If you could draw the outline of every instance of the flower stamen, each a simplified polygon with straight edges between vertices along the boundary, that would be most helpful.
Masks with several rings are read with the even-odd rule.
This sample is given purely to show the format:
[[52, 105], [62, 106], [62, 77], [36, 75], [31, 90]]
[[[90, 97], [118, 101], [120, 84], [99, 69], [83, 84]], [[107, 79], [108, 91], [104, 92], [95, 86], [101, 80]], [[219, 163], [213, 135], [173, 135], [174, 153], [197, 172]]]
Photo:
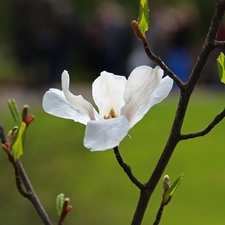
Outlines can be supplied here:
[[110, 119], [118, 117], [115, 112], [113, 108], [111, 108], [109, 112], [109, 115], [108, 116], [104, 116], [104, 119]]

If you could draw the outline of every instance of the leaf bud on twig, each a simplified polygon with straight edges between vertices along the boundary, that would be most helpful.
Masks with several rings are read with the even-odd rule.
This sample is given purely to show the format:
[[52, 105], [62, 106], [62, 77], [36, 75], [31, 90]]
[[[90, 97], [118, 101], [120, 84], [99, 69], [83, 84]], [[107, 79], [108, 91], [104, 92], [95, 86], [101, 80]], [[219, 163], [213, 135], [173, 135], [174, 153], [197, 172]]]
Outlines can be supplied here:
[[142, 41], [146, 39], [146, 36], [141, 33], [138, 27], [138, 22], [135, 20], [134, 19], [131, 23], [131, 25], [133, 29], [135, 34], [140, 41]]
[[163, 195], [167, 192], [170, 187], [170, 177], [167, 175], [165, 175], [163, 179]]

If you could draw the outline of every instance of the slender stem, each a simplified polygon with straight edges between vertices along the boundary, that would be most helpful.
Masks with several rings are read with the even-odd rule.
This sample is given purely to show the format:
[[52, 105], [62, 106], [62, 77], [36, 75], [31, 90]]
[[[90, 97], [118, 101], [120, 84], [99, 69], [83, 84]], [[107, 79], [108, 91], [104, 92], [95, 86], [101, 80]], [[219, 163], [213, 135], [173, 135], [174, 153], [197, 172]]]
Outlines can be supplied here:
[[142, 40], [145, 51], [148, 57], [163, 69], [176, 83], [180, 89], [183, 89], [184, 84], [183, 83], [173, 72], [169, 69], [159, 56], [154, 55], [151, 50], [147, 40], [148, 39], [144, 38]]
[[52, 224], [48, 216], [40, 202], [37, 196], [27, 175], [19, 158], [18, 160], [17, 158], [17, 162], [16, 162], [19, 172], [21, 179], [22, 180], [24, 185], [26, 189], [29, 194], [29, 198], [28, 199], [30, 200], [38, 214], [42, 220], [42, 222], [46, 225], [52, 225]]
[[214, 45], [216, 48], [225, 47], [225, 41], [219, 41], [215, 40], [214, 43]]
[[12, 156], [9, 152], [10, 156], [8, 154], [8, 157], [12, 157], [11, 161], [10, 159], [11, 163], [13, 160], [13, 164], [12, 162], [14, 169], [15, 173], [16, 185], [19, 192], [23, 197], [28, 199], [30, 198], [30, 194], [26, 192], [23, 188], [21, 180], [18, 169], [17, 165], [14, 160], [13, 156]]
[[[13, 156], [9, 150], [4, 151], [7, 153], [8, 158], [9, 162], [13, 165], [15, 174], [16, 184], [17, 188], [19, 192], [23, 197], [28, 199], [33, 205], [35, 209], [45, 225], [52, 225], [52, 224], [47, 214], [41, 204], [35, 193], [33, 188], [26, 173], [20, 160], [20, 159], [15, 160]], [[3, 144], [7, 143], [7, 139], [5, 134], [4, 129], [1, 123], [0, 124], [0, 137], [2, 144]], [[23, 183], [26, 189], [26, 192], [23, 188], [22, 183]]]
[[165, 207], [161, 204], [156, 216], [156, 218], [153, 224], [154, 225], [158, 225], [160, 222], [164, 208]]
[[[23, 188], [18, 169], [17, 165], [16, 164], [13, 156], [9, 150], [7, 149], [5, 149], [5, 151], [8, 157], [9, 162], [13, 165], [14, 169], [16, 185], [18, 192], [25, 198], [29, 198], [29, 195]], [[4, 129], [2, 123], [0, 123], [0, 137], [2, 144], [6, 144], [8, 142], [6, 137]]]
[[180, 140], [185, 140], [189, 139], [203, 136], [207, 134], [220, 122], [225, 118], [225, 107], [223, 111], [222, 109], [222, 112], [218, 114], [208, 126], [203, 130], [198, 132], [186, 134], [181, 134], [180, 136]]
[[[180, 140], [180, 133], [183, 123], [190, 97], [199, 78], [202, 70], [211, 52], [214, 48], [214, 41], [216, 38], [222, 17], [224, 13], [225, 7], [225, 0], [217, 0], [216, 6], [214, 14], [206, 39], [205, 43], [201, 51], [187, 83], [184, 85], [178, 81], [177, 83], [181, 90], [178, 106], [175, 117], [169, 137], [163, 152], [154, 170], [147, 183], [147, 192], [141, 192], [140, 196], [133, 219], [131, 225], [140, 225], [142, 221], [150, 198], [168, 163], [176, 146]], [[173, 74], [167, 73], [171, 76]]]
[[13, 165], [14, 169], [15, 177], [16, 185], [17, 189], [21, 195], [25, 198], [29, 199], [29, 193], [26, 192], [23, 188], [19, 173], [18, 168], [13, 156], [10, 151], [6, 151], [8, 150], [5, 151], [8, 157], [9, 162]]
[[131, 169], [130, 166], [125, 163], [122, 158], [120, 154], [118, 146], [116, 147], [114, 147], [114, 152], [117, 160], [119, 164], [123, 169], [129, 178], [132, 182], [133, 183], [141, 190], [145, 189], [145, 185], [138, 180], [133, 174]]

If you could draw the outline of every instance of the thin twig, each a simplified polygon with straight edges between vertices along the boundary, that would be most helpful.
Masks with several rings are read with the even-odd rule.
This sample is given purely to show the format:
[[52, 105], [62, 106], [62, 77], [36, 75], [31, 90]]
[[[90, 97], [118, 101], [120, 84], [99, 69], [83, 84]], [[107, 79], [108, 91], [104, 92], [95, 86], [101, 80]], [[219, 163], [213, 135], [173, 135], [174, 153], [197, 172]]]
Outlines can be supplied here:
[[161, 204], [156, 216], [156, 218], [153, 224], [154, 225], [158, 225], [160, 222], [164, 208], [164, 205]]
[[21, 180], [18, 169], [17, 164], [16, 164], [13, 156], [10, 152], [8, 155], [8, 157], [12, 159], [8, 160], [13, 164], [15, 176], [16, 183], [17, 189], [21, 195], [25, 198], [29, 199], [30, 198], [30, 194], [26, 192], [23, 188]]
[[[8, 157], [9, 162], [13, 165], [15, 174], [16, 184], [17, 188], [19, 192], [23, 197], [28, 199], [33, 205], [35, 209], [39, 215], [45, 225], [52, 225], [52, 224], [47, 214], [41, 204], [35, 193], [33, 188], [24, 169], [20, 160], [20, 159], [15, 160], [9, 149], [5, 150], [5, 151]], [[0, 124], [0, 137], [2, 144], [6, 144], [7, 143], [7, 139], [5, 134], [4, 129], [1, 123]], [[22, 183], [23, 183], [26, 189], [26, 192], [23, 188]]]
[[46, 225], [52, 225], [52, 224], [48, 216], [40, 202], [37, 196], [27, 175], [20, 160], [21, 159], [17, 159], [16, 163], [18, 168], [21, 179], [22, 180], [24, 185], [26, 189], [29, 194], [29, 195], [28, 199], [30, 200], [38, 214], [42, 220], [42, 222]]
[[[29, 180], [26, 174], [24, 169], [23, 169], [21, 161], [18, 158], [15, 163], [15, 161], [13, 155], [9, 152], [7, 153], [9, 161], [11, 162], [14, 168], [15, 173], [16, 185], [19, 192], [23, 197], [28, 199], [33, 205], [40, 217], [45, 225], [52, 225], [52, 224], [46, 213], [37, 197]], [[22, 180], [24, 185], [27, 191], [24, 190], [22, 185], [21, 178]]]
[[225, 41], [219, 41], [215, 40], [214, 43], [214, 47], [216, 48], [225, 47]]
[[184, 85], [182, 81], [169, 69], [159, 56], [154, 55], [151, 50], [147, 40], [145, 37], [143, 40], [142, 40], [145, 51], [148, 57], [163, 69], [166, 73], [170, 77], [174, 80], [180, 89], [183, 89]]
[[[19, 174], [17, 166], [15, 162], [15, 160], [13, 156], [9, 150], [9, 149], [6, 148], [5, 151], [8, 157], [9, 162], [13, 165], [14, 168], [15, 178], [17, 189], [21, 195], [25, 198], [28, 198], [29, 194], [23, 189], [21, 180]], [[2, 144], [6, 144], [8, 142], [6, 137], [4, 129], [2, 123], [0, 123], [0, 137]]]
[[203, 136], [207, 134], [220, 122], [225, 118], [225, 109], [220, 113], [219, 113], [207, 127], [203, 130], [198, 132], [186, 134], [181, 134], [180, 136], [180, 140], [185, 140], [189, 139]]
[[25, 198], [29, 199], [29, 193], [26, 192], [23, 188], [19, 173], [18, 168], [15, 162], [15, 160], [13, 156], [9, 150], [10, 149], [5, 149], [5, 151], [8, 157], [9, 162], [13, 165], [15, 176], [16, 186], [19, 193]]
[[119, 164], [123, 169], [129, 178], [132, 182], [133, 183], [141, 190], [144, 190], [145, 189], [145, 185], [138, 180], [133, 174], [131, 169], [130, 166], [125, 163], [122, 158], [119, 151], [118, 146], [116, 147], [114, 147], [114, 152], [117, 160]]

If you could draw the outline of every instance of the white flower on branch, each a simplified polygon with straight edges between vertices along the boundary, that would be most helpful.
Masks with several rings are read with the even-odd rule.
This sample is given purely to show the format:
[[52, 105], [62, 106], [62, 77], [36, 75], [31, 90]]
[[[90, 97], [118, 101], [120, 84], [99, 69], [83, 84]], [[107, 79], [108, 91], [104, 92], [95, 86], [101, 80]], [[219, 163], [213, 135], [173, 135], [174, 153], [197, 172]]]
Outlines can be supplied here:
[[167, 76], [163, 78], [163, 70], [159, 67], [152, 68], [147, 66], [141, 66], [134, 69], [127, 80], [124, 76], [119, 76], [103, 71], [99, 77], [92, 83], [92, 91], [93, 99], [99, 110], [99, 114], [91, 104], [80, 95], [77, 96], [72, 94], [69, 89], [70, 78], [68, 72], [64, 71], [62, 74], [62, 91], [57, 89], [51, 89], [44, 94], [43, 101], [43, 107], [46, 112], [55, 116], [67, 119], [71, 119], [82, 124], [86, 125], [84, 141], [84, 146], [92, 151], [100, 151], [110, 149], [118, 145], [128, 133], [128, 132], [135, 124], [141, 120], [151, 107], [160, 102], [168, 95], [173, 85], [173, 80]]

